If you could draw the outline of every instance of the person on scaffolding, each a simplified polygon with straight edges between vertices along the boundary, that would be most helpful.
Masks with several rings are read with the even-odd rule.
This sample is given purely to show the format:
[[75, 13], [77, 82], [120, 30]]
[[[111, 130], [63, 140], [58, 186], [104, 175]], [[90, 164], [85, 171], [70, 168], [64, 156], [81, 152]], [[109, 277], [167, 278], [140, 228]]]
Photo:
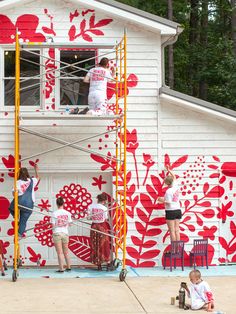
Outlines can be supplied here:
[[104, 57], [100, 61], [98, 67], [90, 69], [84, 79], [84, 83], [90, 83], [88, 99], [89, 107], [88, 109], [85, 109], [86, 113], [94, 115], [105, 115], [110, 113], [107, 107], [107, 82], [112, 80], [115, 74], [115, 68], [113, 67], [111, 72], [109, 69], [109, 59]]
[[71, 269], [69, 253], [68, 245], [69, 241], [69, 235], [68, 228], [72, 223], [72, 218], [70, 212], [69, 212], [63, 208], [64, 202], [63, 198], [59, 197], [56, 201], [57, 206], [57, 210], [54, 211], [52, 215], [53, 237], [53, 239], [58, 258], [59, 268], [60, 269], [55, 272], [62, 273], [64, 272], [63, 260], [63, 256], [64, 256], [66, 263], [66, 267], [65, 271], [69, 272]]
[[[24, 167], [20, 168], [17, 183], [16, 181], [16, 186], [18, 193], [19, 215], [19, 227], [18, 232], [19, 238], [20, 240], [23, 236], [26, 229], [27, 222], [32, 213], [34, 207], [35, 197], [35, 193], [34, 189], [37, 184], [39, 183], [38, 165], [34, 163], [35, 177], [30, 177], [29, 173], [27, 168]], [[13, 217], [14, 217], [14, 198], [10, 205], [9, 210]], [[12, 192], [13, 194], [14, 197], [14, 188]]]
[[88, 208], [88, 219], [92, 220], [90, 235], [91, 245], [91, 262], [97, 266], [98, 270], [102, 270], [102, 266], [105, 266], [108, 270], [111, 260], [111, 239], [109, 235], [110, 231], [110, 227], [108, 221], [107, 222], [108, 216], [108, 210], [106, 206], [107, 198], [106, 194], [102, 193], [102, 194], [97, 195], [97, 203], [91, 204]]

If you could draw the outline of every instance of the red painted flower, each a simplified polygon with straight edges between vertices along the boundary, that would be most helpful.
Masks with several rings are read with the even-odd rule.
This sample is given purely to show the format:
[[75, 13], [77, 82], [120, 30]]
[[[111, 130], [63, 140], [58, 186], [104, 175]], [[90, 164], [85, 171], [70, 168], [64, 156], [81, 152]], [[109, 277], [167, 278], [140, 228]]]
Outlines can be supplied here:
[[87, 189], [83, 188], [82, 187], [81, 185], [72, 183], [72, 184], [64, 186], [62, 190], [60, 190], [56, 197], [60, 197], [59, 196], [63, 197], [64, 201], [65, 201], [64, 205], [65, 209], [71, 212], [73, 218], [78, 219], [83, 218], [89, 205], [92, 203], [91, 195], [92, 194], [88, 193]]
[[[127, 152], [129, 152], [133, 154], [134, 154], [136, 149], [138, 148], [139, 144], [137, 140], [138, 140], [137, 137], [137, 130], [135, 129], [133, 129], [130, 133], [127, 129], [126, 132], [126, 140]], [[124, 137], [122, 134], [121, 139], [124, 144]]]
[[45, 216], [43, 220], [39, 221], [39, 223], [35, 224], [34, 233], [35, 231], [35, 237], [41, 242], [42, 246], [48, 245], [46, 246], [50, 247], [54, 246], [52, 239], [52, 227], [51, 220], [49, 216]]
[[143, 158], [144, 160], [143, 165], [147, 167], [148, 169], [154, 165], [155, 163], [152, 159], [151, 155], [149, 154], [147, 154], [143, 153]]
[[14, 166], [15, 166], [14, 164], [15, 160], [13, 155], [9, 154], [11, 155], [8, 155], [8, 158], [2, 157], [2, 161], [4, 165], [7, 169], [9, 169], [8, 175], [11, 177], [14, 177]]
[[49, 203], [49, 200], [48, 199], [44, 201], [45, 200], [41, 199], [41, 203], [38, 204], [38, 205], [40, 208], [41, 213], [44, 209], [45, 210], [48, 212], [51, 206]]
[[214, 240], [215, 238], [215, 232], [217, 231], [217, 227], [215, 226], [213, 226], [209, 228], [205, 226], [203, 227], [203, 231], [198, 232], [198, 235], [203, 237], [204, 238], [209, 238], [210, 240]]
[[225, 222], [227, 218], [228, 217], [226, 216], [231, 217], [234, 215], [234, 212], [228, 209], [230, 209], [232, 205], [232, 202], [231, 201], [226, 204], [222, 204], [221, 207], [216, 207], [216, 208], [218, 211], [217, 218], [222, 219], [222, 222], [225, 223]]
[[107, 181], [103, 181], [102, 179], [102, 175], [101, 174], [98, 178], [94, 177], [93, 178], [94, 182], [91, 184], [94, 186], [98, 186], [99, 190], [103, 189], [102, 188], [102, 185], [107, 183]]
[[0, 43], [6, 43], [4, 44], [14, 43], [15, 39], [16, 29], [18, 29], [19, 33], [19, 39], [20, 39], [26, 42], [28, 41], [31, 42], [44, 42], [46, 41], [45, 36], [41, 33], [36, 33], [36, 29], [37, 29], [39, 23], [39, 19], [36, 15], [26, 14], [22, 15], [18, 17], [15, 24], [5, 15], [0, 14]]
[[14, 221], [11, 223], [12, 227], [13, 228], [8, 229], [7, 233], [9, 236], [13, 236], [14, 234]]

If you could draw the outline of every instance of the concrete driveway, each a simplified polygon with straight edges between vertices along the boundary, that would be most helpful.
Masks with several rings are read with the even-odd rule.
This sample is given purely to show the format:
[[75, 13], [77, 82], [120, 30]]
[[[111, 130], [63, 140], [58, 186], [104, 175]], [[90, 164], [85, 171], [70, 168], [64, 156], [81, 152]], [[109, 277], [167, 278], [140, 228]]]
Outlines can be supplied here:
[[[188, 281], [187, 277], [127, 277], [125, 282], [121, 282], [116, 278], [74, 278], [56, 279], [48, 278], [28, 279], [20, 278], [14, 283], [8, 279], [2, 279], [0, 282], [0, 295], [1, 301], [0, 310], [0, 314], [52, 314], [56, 313], [63, 314], [75, 313], [84, 314], [94, 313], [99, 314], [127, 314], [150, 313], [154, 314], [175, 313], [183, 313], [184, 310], [178, 308], [178, 304], [174, 305], [170, 305], [170, 298], [178, 294], [179, 285], [181, 281]], [[216, 310], [220, 311], [227, 314], [235, 314], [236, 312], [234, 301], [236, 294], [236, 276], [205, 278], [212, 288], [216, 302]], [[207, 313], [201, 310], [196, 313]], [[192, 313], [190, 309], [187, 313]]]

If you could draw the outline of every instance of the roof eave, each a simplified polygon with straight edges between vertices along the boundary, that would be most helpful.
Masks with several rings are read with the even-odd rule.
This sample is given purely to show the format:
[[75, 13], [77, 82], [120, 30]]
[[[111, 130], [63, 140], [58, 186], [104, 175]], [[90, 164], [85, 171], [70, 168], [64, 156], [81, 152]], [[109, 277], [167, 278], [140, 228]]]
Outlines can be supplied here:
[[210, 102], [205, 101], [198, 98], [194, 97], [178, 92], [166, 87], [162, 87], [160, 90], [160, 97], [162, 97], [167, 100], [172, 101], [176, 101], [190, 108], [203, 112], [216, 116], [219, 118], [224, 119], [230, 120], [236, 122], [236, 111], [217, 105]]

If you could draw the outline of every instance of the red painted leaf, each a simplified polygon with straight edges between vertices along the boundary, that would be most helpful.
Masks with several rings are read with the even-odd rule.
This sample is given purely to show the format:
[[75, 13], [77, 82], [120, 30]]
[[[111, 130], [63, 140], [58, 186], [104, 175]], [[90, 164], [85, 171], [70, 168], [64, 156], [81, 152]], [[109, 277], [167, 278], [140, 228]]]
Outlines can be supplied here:
[[95, 35], [100, 36], [104, 35], [104, 32], [100, 30], [90, 29], [89, 31]]
[[74, 41], [75, 40], [76, 28], [74, 25], [72, 25], [69, 30], [68, 32], [69, 38], [70, 41]]
[[146, 187], [146, 189], [148, 193], [154, 200], [155, 202], [158, 197], [158, 195], [151, 185], [147, 184]]
[[228, 249], [228, 244], [224, 238], [223, 237], [219, 237], [219, 241], [222, 247], [227, 251]]
[[82, 32], [83, 34], [86, 26], [86, 21], [87, 20], [83, 19], [80, 24], [80, 27], [81, 33], [83, 36]]
[[147, 251], [140, 255], [140, 259], [150, 259], [154, 258], [159, 255], [160, 251], [161, 250], [150, 250], [148, 251]]
[[139, 239], [139, 238], [135, 236], [131, 236], [131, 240], [135, 246], [139, 246], [139, 247], [143, 245], [143, 241]]
[[235, 253], [236, 249], [236, 242], [230, 246], [228, 250], [228, 254], [230, 254], [230, 255], [234, 253]]
[[166, 220], [165, 217], [155, 217], [157, 218], [152, 218], [154, 219], [150, 220], [148, 224], [150, 225], [157, 226], [166, 224]]
[[202, 212], [201, 213], [202, 216], [206, 218], [213, 218], [215, 215], [215, 211], [212, 209], [207, 209]]
[[144, 261], [146, 262], [139, 263], [138, 267], [153, 267], [157, 264], [153, 261]]
[[207, 207], [211, 206], [211, 202], [209, 201], [205, 201], [201, 203], [198, 203], [198, 205], [203, 207]]
[[203, 221], [197, 213], [195, 213], [197, 220], [198, 221], [196, 221], [199, 226], [202, 226], [203, 225]]
[[90, 29], [93, 29], [94, 27], [95, 17], [94, 13], [90, 18], [89, 21], [89, 25]]
[[189, 200], [185, 200], [184, 205], [185, 208], [187, 209], [190, 204], [190, 201]]
[[157, 205], [154, 203], [153, 202], [151, 198], [146, 194], [141, 193], [140, 196], [140, 201], [143, 206], [147, 211], [147, 212], [151, 212], [155, 209], [157, 209]]
[[204, 194], [206, 194], [209, 189], [209, 184], [206, 182], [203, 187]]
[[150, 248], [156, 245], [157, 243], [157, 242], [153, 240], [149, 240], [143, 243], [143, 248]]
[[230, 224], [230, 229], [233, 236], [236, 237], [236, 225], [235, 224], [231, 219]]
[[93, 41], [91, 36], [85, 33], [82, 33], [82, 36], [85, 41], [92, 42]]
[[101, 27], [109, 24], [114, 20], [111, 19], [103, 19], [101, 20], [94, 25], [94, 27], [98, 27], [96, 28]]
[[51, 34], [55, 36], [56, 35], [53, 29], [51, 29], [47, 27], [44, 27], [43, 25], [42, 30], [47, 34]]
[[163, 195], [162, 190], [162, 184], [159, 178], [153, 175], [151, 175], [151, 179], [153, 186], [156, 190], [157, 191], [159, 196], [162, 196]]
[[220, 173], [214, 173], [210, 175], [209, 178], [219, 178], [220, 177]]
[[152, 229], [151, 229], [146, 232], [146, 236], [156, 236], [160, 234], [161, 234], [162, 230], [158, 228], [154, 228]]
[[135, 184], [131, 184], [131, 185], [127, 190], [127, 194], [130, 196], [132, 196], [134, 193], [136, 189], [136, 188]]
[[108, 161], [104, 158], [95, 154], [92, 154], [90, 155], [93, 160], [99, 163], [106, 164], [107, 162]]
[[164, 164], [165, 166], [169, 166], [170, 164], [170, 159], [168, 154], [165, 154], [164, 159]]
[[206, 193], [205, 192], [205, 197], [210, 198], [216, 198], [220, 197], [224, 194], [225, 190], [223, 187], [219, 186], [216, 186], [214, 187], [209, 191]]
[[149, 216], [147, 216], [147, 214], [139, 208], [137, 208], [137, 214], [141, 221], [146, 222], [146, 224], [149, 220]]
[[226, 180], [226, 176], [222, 176], [219, 181], [220, 184], [223, 184]]
[[71, 251], [80, 259], [84, 261], [89, 262], [91, 261], [90, 254], [91, 254], [90, 241], [90, 237], [82, 236], [70, 236], [69, 239], [69, 244], [68, 246]]
[[233, 188], [233, 182], [232, 179], [229, 183], [229, 187], [231, 191]]
[[188, 157], [188, 155], [185, 155], [175, 161], [171, 166], [172, 169], [179, 167], [184, 163], [187, 161]]
[[129, 256], [135, 259], [139, 259], [140, 257], [139, 252], [133, 247], [127, 247], [126, 250]]
[[126, 265], [129, 266], [133, 267], [137, 267], [137, 266], [134, 262], [129, 259], [126, 259]]
[[217, 168], [218, 170], [218, 166], [214, 165], [208, 165], [208, 168], [216, 170]]
[[220, 162], [220, 161], [219, 157], [215, 156], [212, 156], [215, 161]]
[[135, 224], [137, 232], [141, 233], [139, 234], [145, 235], [146, 233], [146, 228], [139, 222], [135, 222]]

